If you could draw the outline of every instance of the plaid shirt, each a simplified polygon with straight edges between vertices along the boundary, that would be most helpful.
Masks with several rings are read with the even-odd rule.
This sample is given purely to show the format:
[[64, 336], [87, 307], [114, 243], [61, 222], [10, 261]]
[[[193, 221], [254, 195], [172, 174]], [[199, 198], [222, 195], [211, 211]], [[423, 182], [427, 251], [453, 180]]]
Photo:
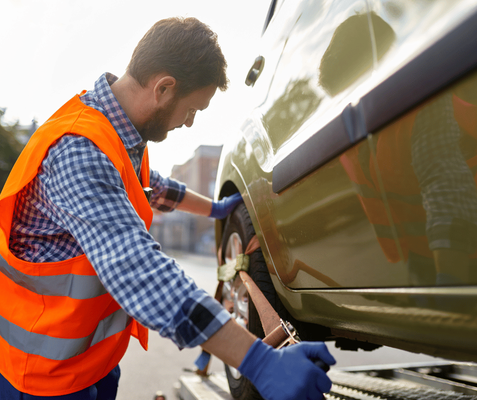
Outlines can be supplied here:
[[[460, 143], [463, 135], [454, 116], [454, 110], [452, 102], [452, 94], [447, 93], [423, 109], [417, 116], [413, 130], [412, 143], [412, 159], [413, 167], [420, 184], [423, 205], [426, 211], [427, 220], [426, 227], [430, 250], [446, 248], [464, 252], [470, 254], [474, 253], [477, 248], [477, 192], [473, 173], [468, 166]], [[469, 158], [476, 154], [471, 153]]]
[[[45, 158], [35, 179], [21, 191], [17, 200], [10, 242], [11, 251], [20, 259], [37, 263], [62, 261], [85, 253], [106, 289], [127, 313], [143, 325], [171, 339], [180, 347], [192, 347], [201, 344], [229, 320], [230, 316], [217, 301], [195, 285], [174, 260], [162, 253], [160, 246], [150, 235], [128, 199], [119, 173], [109, 159], [89, 140], [83, 137], [67, 134], [54, 144]], [[118, 78], [110, 74], [104, 74], [96, 81], [95, 88], [81, 97], [83, 103], [100, 111], [108, 118], [122, 140], [138, 175], [145, 144], [113, 95], [110, 86]], [[162, 178], [157, 172], [151, 171], [151, 186], [153, 190], [151, 205], [163, 211], [172, 211], [184, 197], [185, 185], [171, 179]]]

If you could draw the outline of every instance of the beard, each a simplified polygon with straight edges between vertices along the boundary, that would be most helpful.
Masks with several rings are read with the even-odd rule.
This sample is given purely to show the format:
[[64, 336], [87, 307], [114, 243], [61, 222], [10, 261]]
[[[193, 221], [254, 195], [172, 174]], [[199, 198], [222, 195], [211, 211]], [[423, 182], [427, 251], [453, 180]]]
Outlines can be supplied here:
[[163, 141], [167, 136], [169, 129], [169, 124], [173, 113], [177, 104], [177, 100], [174, 96], [163, 108], [158, 109], [147, 123], [143, 127], [139, 132], [144, 142], [150, 141], [158, 143]]

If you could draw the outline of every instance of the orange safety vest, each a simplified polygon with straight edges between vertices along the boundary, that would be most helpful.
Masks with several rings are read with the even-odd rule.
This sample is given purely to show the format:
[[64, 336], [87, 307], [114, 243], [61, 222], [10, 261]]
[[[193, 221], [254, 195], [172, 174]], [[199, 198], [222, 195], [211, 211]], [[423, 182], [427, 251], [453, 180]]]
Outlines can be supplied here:
[[[379, 243], [388, 260], [393, 263], [399, 261], [403, 255], [406, 260], [410, 247], [420, 255], [430, 256], [424, 229], [423, 234], [409, 236], [406, 232], [413, 226], [425, 224], [426, 216], [420, 200], [420, 191], [416, 176], [412, 170], [410, 157], [411, 139], [412, 128], [417, 112], [413, 112], [385, 129], [379, 136], [376, 146], [377, 162], [383, 178], [382, 183], [386, 192], [393, 194], [387, 198], [389, 207], [387, 209], [383, 201], [375, 166], [367, 142], [363, 142], [349, 150], [339, 158], [341, 163], [357, 190], [359, 199], [368, 219], [373, 226]], [[396, 235], [400, 242], [400, 248], [406, 253], [401, 255], [395, 240]], [[406, 179], [406, 184], [402, 184], [404, 175]], [[392, 223], [389, 217], [391, 213]]]
[[[422, 106], [403, 117], [380, 132], [378, 138], [375, 151], [377, 165], [374, 165], [367, 142], [361, 143], [349, 150], [340, 157], [341, 163], [351, 180], [355, 184], [359, 200], [368, 219], [373, 226], [379, 243], [389, 262], [396, 263], [403, 257], [406, 262], [410, 252], [429, 259], [434, 258], [430, 250], [426, 233], [426, 213], [422, 203], [420, 186], [412, 166], [411, 150], [412, 130], [416, 117]], [[464, 133], [477, 138], [477, 106], [465, 102], [454, 95], [453, 99], [454, 115]], [[477, 155], [466, 161], [476, 180], [476, 175]], [[385, 206], [380, 188], [381, 184], [386, 195], [388, 207]], [[381, 175], [381, 183], [376, 173], [377, 168]], [[398, 238], [399, 248], [396, 242]]]
[[[50, 146], [66, 133], [77, 134], [88, 138], [99, 147], [119, 171], [132, 204], [149, 229], [152, 219], [152, 211], [124, 146], [116, 132], [104, 115], [82, 103], [79, 96], [75, 96], [55, 113], [31, 138], [13, 168], [0, 196], [0, 253], [4, 260], [0, 260], [0, 372], [16, 389], [29, 394], [40, 396], [58, 396], [76, 392], [92, 385], [108, 374], [120, 361], [128, 346], [130, 334], [138, 338], [142, 346], [147, 350], [148, 331], [125, 313], [102, 285], [94, 269], [84, 254], [64, 261], [43, 263], [33, 263], [17, 259], [9, 249], [9, 240], [15, 204], [18, 193], [35, 178]], [[144, 186], [149, 186], [149, 165], [146, 151], [141, 168], [141, 179]]]

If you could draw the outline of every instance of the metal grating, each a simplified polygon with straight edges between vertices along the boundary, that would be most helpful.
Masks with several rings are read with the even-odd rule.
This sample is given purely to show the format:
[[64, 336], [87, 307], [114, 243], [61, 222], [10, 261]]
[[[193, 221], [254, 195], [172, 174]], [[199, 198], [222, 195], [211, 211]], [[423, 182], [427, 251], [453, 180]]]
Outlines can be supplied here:
[[477, 400], [477, 368], [470, 364], [436, 364], [434, 365], [394, 366], [393, 368], [385, 367], [368, 367], [364, 369], [358, 369], [345, 371], [337, 370], [330, 370], [329, 375], [333, 382], [332, 391], [325, 397], [329, 400], [374, 400], [378, 399], [385, 400]]

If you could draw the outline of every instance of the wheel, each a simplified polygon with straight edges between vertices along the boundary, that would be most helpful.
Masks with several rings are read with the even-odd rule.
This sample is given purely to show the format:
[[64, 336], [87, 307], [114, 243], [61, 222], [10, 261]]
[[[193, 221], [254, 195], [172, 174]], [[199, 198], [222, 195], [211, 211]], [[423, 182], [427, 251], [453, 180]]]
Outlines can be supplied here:
[[[253, 304], [249, 299], [247, 291], [238, 274], [235, 279], [224, 283], [222, 291], [222, 304], [232, 314], [236, 321], [258, 337], [263, 338], [264, 334], [258, 314]], [[244, 252], [249, 242], [255, 234], [251, 219], [244, 204], [240, 204], [229, 217], [225, 225], [222, 243], [222, 252], [223, 262], [229, 262]], [[272, 283], [261, 249], [258, 249], [249, 256], [250, 264], [248, 273], [280, 316], [285, 319], [289, 319], [289, 316], [278, 297]], [[234, 368], [224, 365], [232, 397], [238, 400], [258, 400], [263, 399], [253, 385]]]

